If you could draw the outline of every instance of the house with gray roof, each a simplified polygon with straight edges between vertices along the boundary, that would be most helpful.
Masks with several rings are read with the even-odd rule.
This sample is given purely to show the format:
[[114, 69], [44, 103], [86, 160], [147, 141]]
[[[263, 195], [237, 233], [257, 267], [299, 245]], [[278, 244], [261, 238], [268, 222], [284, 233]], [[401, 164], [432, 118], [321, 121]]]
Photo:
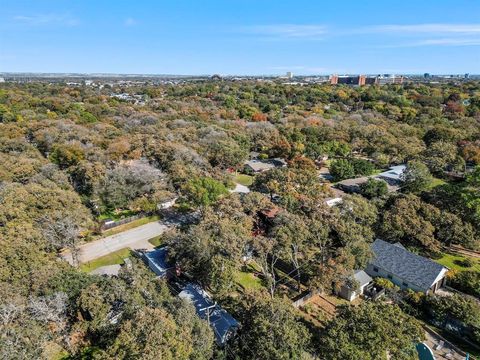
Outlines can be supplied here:
[[216, 341], [219, 346], [223, 346], [236, 332], [240, 324], [225, 310], [220, 307], [217, 303], [212, 301], [209, 295], [199, 286], [190, 282], [179, 294], [178, 296], [193, 304], [199, 317], [207, 321], [212, 329], [213, 329]]
[[403, 181], [402, 179], [402, 175], [406, 169], [406, 165], [404, 164], [400, 165], [391, 166], [388, 170], [383, 172], [376, 175], [375, 178], [384, 180], [385, 181], [391, 186], [400, 186]]
[[154, 250], [146, 252], [143, 255], [150, 269], [158, 276], [163, 277], [167, 277], [169, 270], [173, 268], [167, 263], [167, 259], [168, 247], [164, 247], [158, 248]]
[[373, 277], [382, 277], [388, 279], [398, 286], [403, 289], [411, 289], [418, 292], [429, 293], [434, 293], [440, 288], [446, 284], [446, 275], [449, 269], [448, 268], [429, 259], [413, 253], [407, 250], [399, 243], [393, 244], [377, 238], [371, 246], [374, 257], [365, 270], [367, 274]]
[[244, 171], [247, 173], [259, 173], [270, 170], [276, 168], [286, 167], [287, 163], [284, 159], [280, 158], [273, 158], [271, 159], [267, 159], [263, 160], [257, 159], [252, 159], [244, 163]]

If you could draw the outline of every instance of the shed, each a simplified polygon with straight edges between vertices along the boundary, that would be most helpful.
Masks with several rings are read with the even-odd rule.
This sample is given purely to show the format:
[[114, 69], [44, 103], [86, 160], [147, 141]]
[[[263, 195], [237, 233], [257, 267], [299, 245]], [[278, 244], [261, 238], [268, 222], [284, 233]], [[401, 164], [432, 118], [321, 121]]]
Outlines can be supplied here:
[[354, 274], [351, 278], [349, 282], [343, 285], [338, 293], [339, 296], [347, 300], [352, 301], [357, 298], [361, 295], [363, 295], [365, 289], [373, 280], [365, 271], [361, 270], [355, 270]]

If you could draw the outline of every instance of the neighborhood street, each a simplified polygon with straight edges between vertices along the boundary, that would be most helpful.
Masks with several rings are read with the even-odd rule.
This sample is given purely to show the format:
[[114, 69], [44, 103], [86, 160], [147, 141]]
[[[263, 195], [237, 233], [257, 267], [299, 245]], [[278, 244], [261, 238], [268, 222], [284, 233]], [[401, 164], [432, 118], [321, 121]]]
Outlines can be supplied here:
[[[147, 241], [150, 239], [160, 235], [170, 227], [159, 221], [155, 221], [126, 231], [91, 242], [85, 244], [80, 246], [79, 263], [84, 263], [108, 254], [127, 247], [134, 250], [137, 249], [153, 249], [153, 246]], [[66, 251], [60, 255], [67, 261], [72, 264], [72, 257], [70, 251]]]

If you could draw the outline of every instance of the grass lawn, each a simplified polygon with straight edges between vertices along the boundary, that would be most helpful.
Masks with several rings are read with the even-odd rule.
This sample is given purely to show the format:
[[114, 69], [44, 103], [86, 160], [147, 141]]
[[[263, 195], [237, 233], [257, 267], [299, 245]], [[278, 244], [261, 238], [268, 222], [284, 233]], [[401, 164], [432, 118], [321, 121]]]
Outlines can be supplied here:
[[102, 237], [104, 237], [114, 235], [119, 233], [151, 222], [160, 220], [160, 217], [158, 215], [155, 215], [151, 216], [132, 221], [132, 222], [118, 226], [109, 230], [107, 230], [102, 233]]
[[131, 249], [125, 248], [93, 260], [84, 264], [80, 265], [80, 270], [86, 272], [90, 272], [100, 267], [110, 265], [119, 264], [123, 264], [125, 258], [131, 256]]
[[[480, 272], [480, 260], [472, 257], [468, 257], [463, 255], [455, 254], [444, 253], [442, 258], [434, 260], [437, 262], [453, 270], [462, 271], [475, 270]], [[457, 260], [464, 260], [468, 258], [473, 261], [474, 265], [471, 267], [464, 267], [454, 262]]]
[[260, 279], [253, 274], [256, 270], [254, 266], [248, 263], [246, 271], [237, 271], [234, 275], [235, 282], [244, 290], [251, 289], [259, 289], [263, 287], [261, 279]]
[[253, 181], [253, 176], [242, 174], [237, 174], [234, 178], [234, 182], [246, 186], [248, 186], [252, 185]]
[[162, 237], [160, 236], [158, 236], [148, 240], [148, 242], [154, 246], [155, 247], [159, 247], [162, 243]]
[[433, 178], [432, 181], [428, 187], [429, 191], [430, 190], [438, 186], [446, 184], [447, 183], [443, 180], [438, 178]]

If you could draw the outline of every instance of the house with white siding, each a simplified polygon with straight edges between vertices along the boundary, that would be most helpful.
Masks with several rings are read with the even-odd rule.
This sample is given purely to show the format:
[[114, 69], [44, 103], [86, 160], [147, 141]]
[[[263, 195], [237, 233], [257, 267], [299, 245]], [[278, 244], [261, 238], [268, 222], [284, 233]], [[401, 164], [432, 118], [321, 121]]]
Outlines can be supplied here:
[[365, 270], [367, 274], [373, 277], [382, 277], [388, 279], [396, 285], [403, 289], [411, 289], [418, 292], [429, 293], [435, 293], [437, 290], [446, 285], [446, 275], [449, 269], [448, 268], [429, 259], [406, 250], [400, 243], [392, 244], [378, 238], [371, 246], [374, 257]]

